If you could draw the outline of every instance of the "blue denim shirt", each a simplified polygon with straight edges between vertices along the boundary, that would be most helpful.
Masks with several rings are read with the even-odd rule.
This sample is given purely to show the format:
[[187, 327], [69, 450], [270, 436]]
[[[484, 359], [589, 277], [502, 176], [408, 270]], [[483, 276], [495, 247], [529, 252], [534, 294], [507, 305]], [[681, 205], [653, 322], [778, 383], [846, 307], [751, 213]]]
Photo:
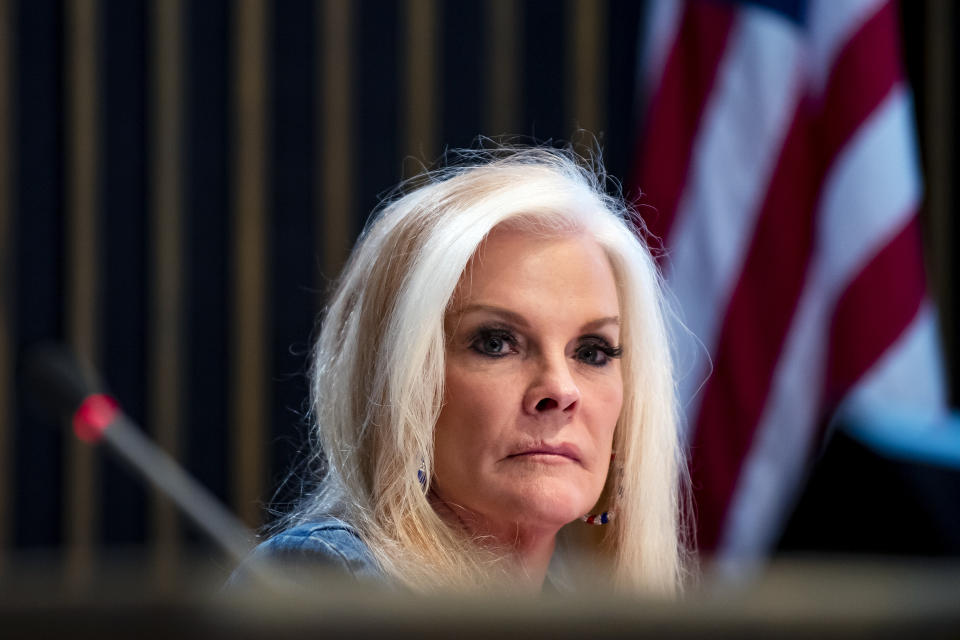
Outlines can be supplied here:
[[338, 570], [358, 580], [384, 581], [385, 576], [377, 564], [370, 550], [353, 527], [341, 520], [328, 516], [278, 533], [256, 547], [247, 561], [235, 570], [228, 583], [228, 588], [247, 582], [247, 566], [254, 563], [267, 563], [292, 581], [308, 585], [317, 580], [318, 571]]
[[[231, 588], [246, 585], [249, 581], [249, 565], [257, 563], [267, 563], [284, 577], [301, 586], [328, 587], [330, 582], [320, 582], [321, 573], [328, 576], [330, 570], [338, 571], [359, 581], [372, 582], [388, 588], [396, 587], [379, 567], [368, 546], [363, 542], [354, 528], [346, 522], [331, 516], [326, 516], [315, 521], [299, 525], [276, 534], [256, 547], [246, 562], [235, 570], [225, 586]], [[544, 584], [544, 592], [571, 591], [565, 566], [555, 555], [551, 562], [550, 572]]]

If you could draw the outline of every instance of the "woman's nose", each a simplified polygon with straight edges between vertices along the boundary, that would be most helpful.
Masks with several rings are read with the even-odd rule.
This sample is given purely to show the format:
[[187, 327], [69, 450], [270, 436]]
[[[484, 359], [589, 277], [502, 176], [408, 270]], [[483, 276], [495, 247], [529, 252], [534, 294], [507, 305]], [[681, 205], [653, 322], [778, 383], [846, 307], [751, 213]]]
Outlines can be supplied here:
[[524, 399], [524, 409], [527, 413], [540, 415], [556, 410], [563, 412], [568, 412], [575, 409], [580, 399], [580, 392], [573, 378], [565, 357], [561, 356], [552, 360], [543, 362], [526, 392]]

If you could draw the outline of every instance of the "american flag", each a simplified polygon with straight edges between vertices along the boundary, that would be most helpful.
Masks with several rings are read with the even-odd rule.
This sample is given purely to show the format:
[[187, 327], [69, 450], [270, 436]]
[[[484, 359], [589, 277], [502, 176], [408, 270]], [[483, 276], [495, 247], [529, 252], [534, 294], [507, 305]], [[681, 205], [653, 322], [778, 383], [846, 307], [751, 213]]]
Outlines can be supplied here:
[[946, 404], [935, 314], [927, 294], [917, 218], [922, 196], [911, 100], [900, 57], [897, 4], [881, 0], [831, 0], [737, 3], [661, 0], [650, 2], [640, 54], [639, 79], [643, 102], [632, 184], [644, 194], [639, 203], [649, 233], [663, 243], [662, 267], [680, 313], [675, 328], [685, 430], [691, 449], [699, 547], [727, 564], [762, 559], [775, 545], [832, 416], [855, 407], [913, 407], [940, 411]]

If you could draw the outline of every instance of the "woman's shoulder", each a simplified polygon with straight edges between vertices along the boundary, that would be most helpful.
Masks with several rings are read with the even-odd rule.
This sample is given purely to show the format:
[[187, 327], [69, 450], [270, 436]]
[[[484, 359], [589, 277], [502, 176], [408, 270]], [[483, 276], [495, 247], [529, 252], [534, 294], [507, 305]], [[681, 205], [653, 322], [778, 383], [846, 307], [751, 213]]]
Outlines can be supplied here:
[[297, 582], [312, 581], [319, 571], [339, 570], [357, 579], [382, 579], [383, 575], [368, 546], [364, 543], [356, 529], [346, 522], [330, 515], [300, 524], [277, 533], [258, 545], [251, 554], [250, 558], [235, 572], [229, 583], [236, 584], [245, 573], [245, 566], [253, 563], [266, 564]]
[[303, 523], [275, 534], [259, 545], [258, 551], [280, 554], [291, 552], [328, 554], [335, 558], [340, 558], [346, 560], [354, 558], [359, 555], [370, 555], [369, 550], [353, 526], [342, 520], [330, 516]]

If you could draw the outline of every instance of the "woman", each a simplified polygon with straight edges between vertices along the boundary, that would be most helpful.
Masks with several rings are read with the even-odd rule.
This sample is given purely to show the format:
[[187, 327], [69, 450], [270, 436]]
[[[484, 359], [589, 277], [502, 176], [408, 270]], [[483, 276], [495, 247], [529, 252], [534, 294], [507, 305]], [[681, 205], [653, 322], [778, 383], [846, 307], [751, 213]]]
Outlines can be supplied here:
[[330, 302], [313, 356], [312, 397], [316, 454], [322, 474], [316, 490], [282, 524], [288, 529], [259, 547], [257, 554], [297, 562], [312, 559], [335, 564], [359, 576], [380, 576], [419, 591], [486, 586], [505, 580], [536, 591], [546, 583], [565, 588], [559, 552], [605, 566], [610, 584], [623, 591], [670, 595], [680, 589], [685, 566], [685, 469], [677, 434], [671, 361], [657, 272], [649, 252], [637, 238], [623, 203], [603, 193], [603, 176], [579, 166], [571, 152], [536, 148], [495, 152], [466, 152], [463, 164], [427, 176], [421, 185], [383, 207], [358, 242]]

